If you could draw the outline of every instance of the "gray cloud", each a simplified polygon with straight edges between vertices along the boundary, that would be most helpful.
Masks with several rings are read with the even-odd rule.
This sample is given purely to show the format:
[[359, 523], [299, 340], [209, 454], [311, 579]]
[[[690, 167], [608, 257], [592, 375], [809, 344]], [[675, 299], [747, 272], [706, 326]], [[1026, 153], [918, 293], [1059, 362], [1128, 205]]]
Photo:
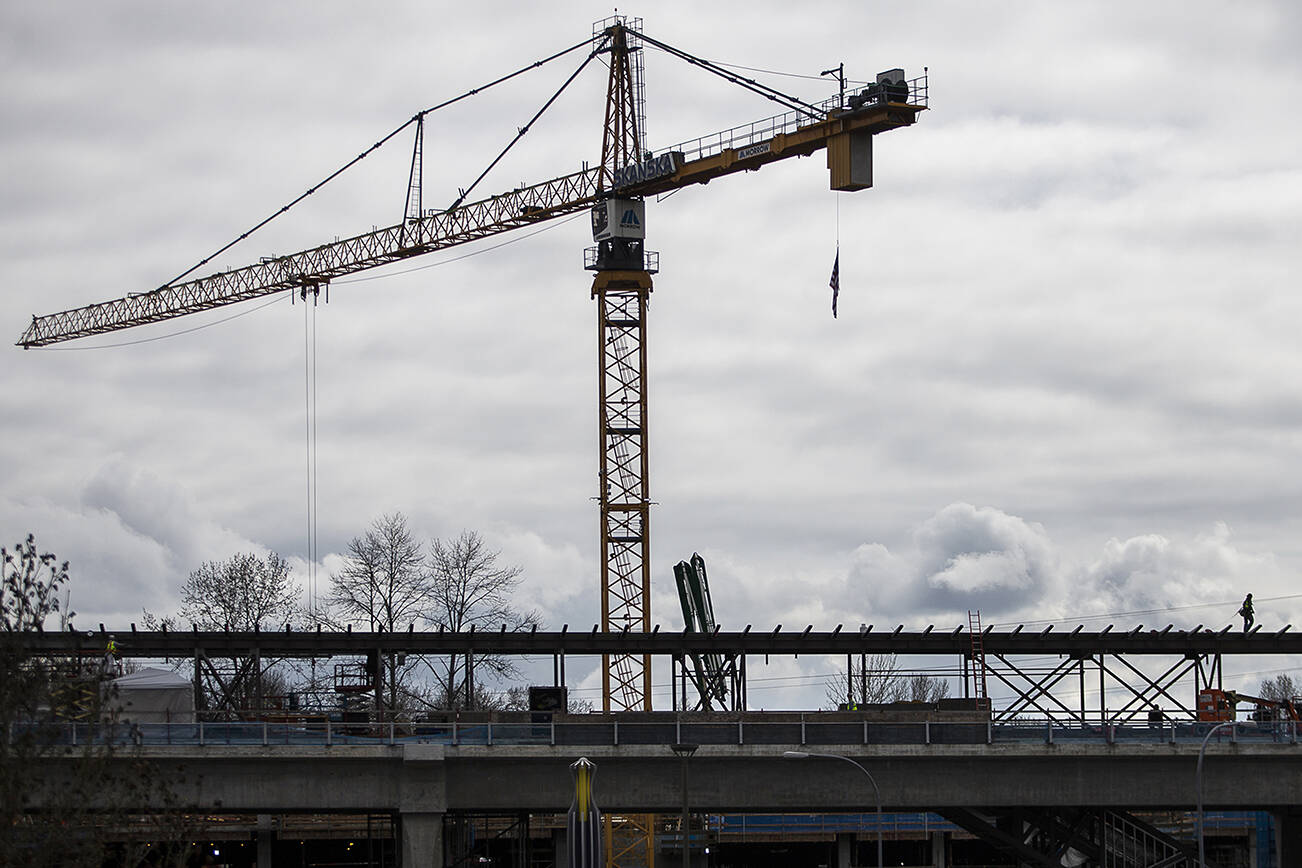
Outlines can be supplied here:
[[[1297, 10], [1279, 1], [1228, 14], [1211, 3], [1154, 3], [1118, 16], [1112, 4], [866, 7], [759, 3], [746, 17], [671, 1], [646, 18], [648, 32], [721, 61], [815, 75], [843, 58], [854, 75], [930, 65], [932, 107], [916, 126], [877, 139], [874, 190], [829, 196], [821, 156], [720, 180], [649, 205], [650, 246], [663, 254], [650, 309], [654, 620], [678, 622], [669, 565], [697, 550], [707, 557], [723, 623], [956, 620], [973, 604], [1009, 620], [1144, 610], [1229, 599], [1249, 582], [1260, 597], [1287, 597], [1302, 559], [1293, 506], [1302, 497], [1296, 328], [1302, 179], [1295, 166], [1302, 126], [1284, 107], [1298, 103]], [[1, 10], [0, 191], [0, 330], [14, 340], [32, 316], [157, 286], [317, 181], [416, 111], [586, 36], [591, 9], [481, 4], [454, 12], [409, 2], [380, 17], [349, 4], [327, 2], [262, 8], [241, 15], [140, 4], [12, 4]], [[582, 219], [465, 260], [356, 283], [339, 281], [317, 314], [319, 538], [328, 558], [379, 514], [401, 508], [425, 537], [479, 528], [525, 569], [530, 594], [552, 624], [597, 618], [595, 318], [580, 250], [590, 242]], [[142, 606], [165, 608], [197, 561], [256, 546], [305, 557], [304, 308], [280, 303], [220, 326], [118, 349], [9, 353], [0, 371], [6, 402], [0, 437], [0, 529], [15, 540], [27, 532], [73, 562], [84, 612], [128, 620]], [[234, 266], [395, 221], [406, 184], [408, 138], [217, 261]], [[433, 117], [426, 135], [426, 207], [446, 205], [559, 82], [559, 66]], [[649, 134], [656, 147], [766, 116], [772, 106], [648, 53]], [[599, 152], [604, 80], [597, 68], [490, 178], [485, 194], [571, 172]], [[252, 305], [82, 342], [89, 345], [149, 339], [218, 320]], [[774, 84], [812, 98], [831, 93], [830, 82], [772, 77]], [[827, 279], [840, 242], [841, 317], [830, 319]]]

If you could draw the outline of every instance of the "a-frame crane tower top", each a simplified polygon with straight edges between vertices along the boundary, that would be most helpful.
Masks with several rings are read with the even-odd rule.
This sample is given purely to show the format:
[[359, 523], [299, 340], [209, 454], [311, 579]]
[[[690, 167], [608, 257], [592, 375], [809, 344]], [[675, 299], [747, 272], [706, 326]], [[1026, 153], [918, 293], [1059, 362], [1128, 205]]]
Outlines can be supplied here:
[[[644, 198], [826, 149], [831, 189], [851, 192], [872, 186], [873, 136], [914, 123], [927, 104], [927, 77], [908, 79], [901, 69], [885, 71], [866, 87], [811, 105], [645, 35], [637, 22], [619, 16], [599, 24], [591, 38], [524, 69], [586, 49], [583, 62], [570, 81], [594, 58], [605, 57], [609, 73], [600, 164], [551, 180], [474, 201], [465, 201], [487, 170], [445, 210], [420, 210], [419, 140], [426, 109], [383, 138], [377, 147], [412, 125], [417, 135], [406, 215], [399, 224], [203, 277], [188, 277], [213, 257], [154, 290], [33, 318], [17, 344], [28, 349], [160, 321], [286, 291], [311, 292], [340, 277], [591, 209], [596, 246], [585, 253], [585, 267], [595, 273], [591, 291], [598, 304], [602, 630], [650, 631], [649, 507], [646, 372], [646, 307], [657, 262], [644, 246]], [[639, 52], [651, 48], [673, 55], [779, 104], [780, 114], [656, 152], [645, 149]], [[650, 709], [650, 664], [644, 656], [612, 656], [604, 662], [604, 710]]]

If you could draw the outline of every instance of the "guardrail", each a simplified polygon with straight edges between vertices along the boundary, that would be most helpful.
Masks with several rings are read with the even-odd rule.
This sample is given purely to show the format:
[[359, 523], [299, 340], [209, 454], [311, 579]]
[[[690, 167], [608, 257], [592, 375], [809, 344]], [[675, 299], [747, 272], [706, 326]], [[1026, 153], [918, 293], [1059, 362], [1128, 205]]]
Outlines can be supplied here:
[[[716, 155], [729, 148], [741, 148], [770, 139], [779, 134], [788, 134], [816, 120], [806, 113], [792, 110], [670, 146], [658, 150], [657, 154], [681, 153], [684, 160], [696, 160]], [[929, 98], [928, 76], [922, 76], [908, 81], [908, 104], [927, 106]], [[847, 108], [841, 96], [836, 96], [813, 105], [820, 119]], [[870, 102], [877, 103], [880, 98], [874, 97]]]
[[[420, 743], [493, 746], [498, 745], [596, 746], [693, 744], [730, 746], [751, 745], [804, 745], [827, 746], [878, 745], [1079, 744], [1199, 744], [1213, 723], [1166, 721], [1159, 725], [1122, 725], [1099, 722], [1086, 724], [1028, 720], [1011, 723], [973, 722], [838, 722], [807, 720], [776, 722], [679, 720], [664, 722], [621, 722], [617, 719], [589, 722], [507, 723], [342, 723], [328, 720], [294, 723], [263, 721], [231, 722], [93, 724], [89, 723], [11, 724], [6, 735], [11, 745], [21, 738], [52, 746], [76, 746], [88, 744], [139, 745], [321, 745], [330, 746]], [[1243, 722], [1218, 734], [1219, 742], [1298, 745], [1298, 723], [1287, 721], [1270, 723]]]

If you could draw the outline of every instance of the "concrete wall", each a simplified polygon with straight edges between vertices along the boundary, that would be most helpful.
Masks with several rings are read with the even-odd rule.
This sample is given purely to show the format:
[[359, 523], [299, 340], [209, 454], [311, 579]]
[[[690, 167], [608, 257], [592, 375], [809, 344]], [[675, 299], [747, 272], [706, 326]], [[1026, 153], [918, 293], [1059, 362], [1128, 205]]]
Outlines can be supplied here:
[[[682, 809], [681, 765], [667, 746], [566, 747], [402, 744], [356, 746], [160, 746], [137, 749], [140, 756], [167, 768], [182, 799], [232, 812], [371, 811], [430, 814], [451, 810], [512, 811], [564, 811], [574, 792], [569, 766], [581, 753], [596, 763], [595, 796], [602, 810], [676, 813]], [[821, 749], [860, 760], [878, 782], [885, 810], [922, 810], [945, 807], [1106, 805], [1133, 808], [1193, 808], [1197, 746], [1183, 745], [1026, 745], [851, 746]], [[746, 812], [858, 811], [873, 803], [869, 780], [844, 763], [821, 759], [783, 760], [781, 746], [702, 746], [690, 761], [689, 803], [696, 810]], [[1284, 744], [1209, 745], [1204, 771], [1207, 808], [1239, 809], [1302, 806], [1302, 747]]]

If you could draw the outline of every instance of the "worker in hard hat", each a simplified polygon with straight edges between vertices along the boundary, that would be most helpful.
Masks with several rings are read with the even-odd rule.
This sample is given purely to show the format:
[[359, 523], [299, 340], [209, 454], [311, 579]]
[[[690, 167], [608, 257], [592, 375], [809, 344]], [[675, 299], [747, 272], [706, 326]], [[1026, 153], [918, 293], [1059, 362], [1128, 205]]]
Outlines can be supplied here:
[[1244, 623], [1243, 630], [1245, 634], [1249, 632], [1255, 620], [1252, 594], [1248, 592], [1238, 612], [1243, 618]]
[[110, 636], [106, 643], [104, 656], [101, 662], [101, 673], [105, 675], [115, 675], [117, 670], [117, 664], [116, 659], [117, 647], [114, 636]]

